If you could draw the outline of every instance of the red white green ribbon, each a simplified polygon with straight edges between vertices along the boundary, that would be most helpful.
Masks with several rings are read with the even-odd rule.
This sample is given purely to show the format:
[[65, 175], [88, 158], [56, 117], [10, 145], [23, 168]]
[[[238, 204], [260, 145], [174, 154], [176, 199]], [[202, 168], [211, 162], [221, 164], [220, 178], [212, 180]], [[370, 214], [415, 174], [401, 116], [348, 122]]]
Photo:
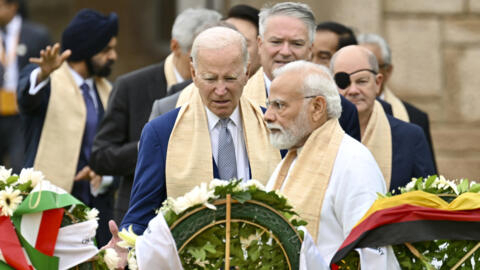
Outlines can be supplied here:
[[[9, 216], [0, 216], [0, 233], [1, 237], [0, 246], [0, 255], [5, 263], [9, 265], [15, 269], [22, 270], [33, 270], [32, 266], [29, 262], [20, 243]], [[4, 265], [0, 265], [0, 269], [7, 269]]]

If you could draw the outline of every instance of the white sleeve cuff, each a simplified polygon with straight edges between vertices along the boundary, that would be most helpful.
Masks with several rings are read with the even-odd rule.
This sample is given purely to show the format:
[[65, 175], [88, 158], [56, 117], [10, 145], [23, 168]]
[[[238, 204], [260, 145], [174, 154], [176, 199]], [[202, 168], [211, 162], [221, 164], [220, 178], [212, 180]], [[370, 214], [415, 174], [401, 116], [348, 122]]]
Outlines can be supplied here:
[[114, 179], [113, 176], [102, 176], [102, 181], [98, 189], [94, 190], [93, 186], [91, 184], [91, 192], [92, 196], [96, 197], [101, 194], [105, 193], [110, 185], [112, 184]]
[[31, 95], [35, 95], [49, 82], [50, 78], [51, 77], [49, 77], [41, 82], [37, 85], [37, 77], [40, 71], [40, 67], [38, 67], [32, 71], [30, 75], [30, 87], [28, 93]]

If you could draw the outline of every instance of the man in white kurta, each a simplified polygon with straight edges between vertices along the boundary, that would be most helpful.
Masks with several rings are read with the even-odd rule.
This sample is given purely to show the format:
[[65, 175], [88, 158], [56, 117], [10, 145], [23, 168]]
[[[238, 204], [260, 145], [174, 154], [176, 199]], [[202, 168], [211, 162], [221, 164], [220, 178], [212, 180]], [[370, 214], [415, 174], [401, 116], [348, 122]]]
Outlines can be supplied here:
[[[288, 198], [302, 218], [308, 222], [307, 228], [316, 243], [319, 253], [325, 261], [329, 262], [351, 230], [377, 198], [377, 192], [385, 193], [386, 189], [382, 174], [372, 155], [365, 146], [343, 132], [338, 123], [338, 118], [341, 112], [340, 98], [328, 69], [321, 66], [303, 61], [296, 61], [288, 64], [276, 71], [268, 101], [268, 107], [264, 117], [271, 132], [271, 143], [276, 147], [289, 149], [289, 153], [276, 169], [267, 184], [267, 189], [279, 189]], [[359, 249], [362, 269], [395, 269], [399, 267], [391, 248]]]

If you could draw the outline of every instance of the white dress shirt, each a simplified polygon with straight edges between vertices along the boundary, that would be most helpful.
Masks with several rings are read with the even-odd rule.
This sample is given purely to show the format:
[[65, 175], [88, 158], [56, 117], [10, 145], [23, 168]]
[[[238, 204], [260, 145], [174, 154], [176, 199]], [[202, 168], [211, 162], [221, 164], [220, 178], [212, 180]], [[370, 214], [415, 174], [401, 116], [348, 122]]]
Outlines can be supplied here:
[[[231, 135], [234, 144], [237, 168], [237, 178], [245, 180], [251, 179], [249, 171], [249, 165], [245, 142], [242, 121], [238, 105], [230, 116], [231, 121], [229, 122], [227, 127]], [[206, 111], [209, 129], [212, 151], [213, 157], [217, 165], [218, 163], [218, 140], [221, 126], [219, 122], [220, 118], [212, 112], [205, 106]]]

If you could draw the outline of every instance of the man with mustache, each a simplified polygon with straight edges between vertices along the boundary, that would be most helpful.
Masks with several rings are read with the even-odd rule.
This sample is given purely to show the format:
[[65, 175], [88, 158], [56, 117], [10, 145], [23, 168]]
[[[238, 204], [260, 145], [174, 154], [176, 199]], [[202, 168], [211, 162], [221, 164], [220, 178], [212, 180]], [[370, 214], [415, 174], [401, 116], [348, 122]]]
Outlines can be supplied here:
[[[267, 189], [279, 190], [289, 199], [300, 216], [308, 222], [307, 229], [312, 236], [322, 258], [329, 262], [356, 223], [366, 212], [377, 197], [377, 192], [385, 193], [386, 189], [382, 175], [373, 157], [366, 147], [343, 131], [338, 121], [341, 111], [341, 102], [334, 82], [327, 67], [303, 61], [295, 61], [275, 70], [264, 118], [270, 131], [270, 141], [278, 149], [289, 149], [288, 154], [277, 167], [267, 184]], [[391, 248], [381, 248], [375, 249], [365, 248], [359, 250], [362, 269], [400, 269]], [[318, 264], [310, 269], [320, 269]]]
[[407, 184], [413, 177], [424, 177], [435, 174], [433, 162], [425, 135], [421, 128], [416, 125], [404, 122], [386, 114], [380, 104], [376, 99], [381, 87], [383, 77], [379, 70], [377, 59], [373, 53], [366, 48], [356, 45], [352, 45], [343, 48], [336, 52], [332, 58], [330, 68], [335, 75], [335, 79], [339, 92], [357, 106], [361, 131], [362, 142], [372, 153], [378, 163], [387, 184], [387, 188], [392, 191]]
[[[111, 88], [110, 83], [106, 80], [117, 57], [116, 49], [118, 28], [118, 20], [115, 12], [107, 16], [90, 9], [84, 9], [78, 12], [62, 34], [62, 54], [58, 43], [52, 47], [48, 46], [40, 52], [40, 57], [29, 60], [37, 65], [29, 65], [21, 73], [18, 90], [18, 104], [23, 119], [27, 145], [25, 167], [33, 167], [37, 170], [42, 171], [46, 178], [56, 185], [64, 189], [89, 206], [99, 208], [102, 215], [108, 214], [113, 198], [113, 190], [106, 188], [104, 194], [98, 194], [100, 184], [107, 187], [113, 178], [103, 178], [95, 173], [88, 165], [93, 141], [99, 123], [103, 116]], [[98, 233], [99, 237], [108, 233], [107, 222], [111, 215], [106, 217], [100, 216], [100, 227], [107, 229], [105, 233]]]

